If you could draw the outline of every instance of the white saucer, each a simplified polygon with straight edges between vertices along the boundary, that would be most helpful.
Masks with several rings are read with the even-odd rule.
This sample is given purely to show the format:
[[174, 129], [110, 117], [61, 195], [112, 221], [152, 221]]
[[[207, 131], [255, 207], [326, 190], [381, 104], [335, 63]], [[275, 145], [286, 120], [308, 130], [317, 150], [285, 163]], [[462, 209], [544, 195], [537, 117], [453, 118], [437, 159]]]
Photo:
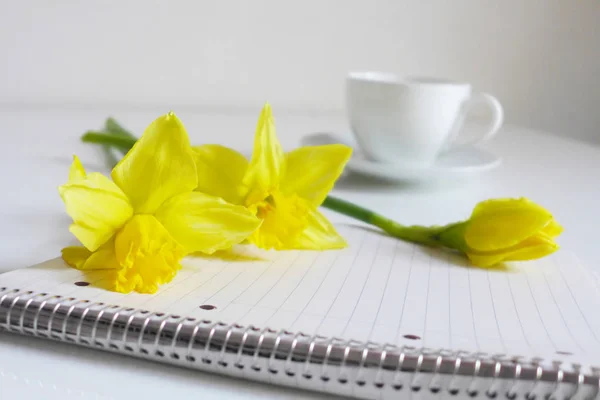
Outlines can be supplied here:
[[367, 159], [354, 144], [349, 141], [330, 133], [316, 133], [302, 137], [302, 145], [318, 145], [340, 143], [353, 147], [353, 155], [346, 167], [347, 171], [391, 181], [413, 181], [436, 180], [442, 179], [447, 180], [460, 180], [473, 177], [491, 170], [499, 166], [502, 162], [501, 158], [485, 150], [474, 147], [465, 148], [441, 155], [432, 166], [424, 167], [419, 167], [407, 165], [378, 163]]

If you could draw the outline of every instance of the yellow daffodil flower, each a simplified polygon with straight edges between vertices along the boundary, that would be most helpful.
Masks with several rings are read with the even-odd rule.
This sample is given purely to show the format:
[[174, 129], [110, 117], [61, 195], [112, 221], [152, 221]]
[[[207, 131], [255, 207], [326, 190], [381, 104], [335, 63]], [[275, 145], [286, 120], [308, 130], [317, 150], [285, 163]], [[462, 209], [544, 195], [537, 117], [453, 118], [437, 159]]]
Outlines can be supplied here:
[[266, 104], [261, 113], [257, 126], [252, 157], [250, 161], [233, 149], [218, 145], [206, 145], [194, 147], [195, 159], [198, 175], [198, 190], [222, 198], [231, 203], [245, 206], [264, 222], [249, 239], [259, 247], [269, 249], [336, 249], [345, 247], [346, 243], [327, 219], [317, 210], [333, 186], [351, 155], [351, 148], [340, 144], [302, 147], [285, 154], [276, 136], [274, 122], [270, 106]]
[[475, 207], [470, 219], [449, 229], [442, 237], [450, 242], [455, 243], [455, 247], [464, 252], [475, 266], [488, 267], [503, 261], [522, 261], [536, 259], [546, 256], [556, 251], [559, 247], [554, 240], [563, 230], [562, 226], [555, 220], [550, 212], [544, 208], [525, 198], [518, 199], [493, 199], [481, 202]]
[[185, 255], [196, 252], [210, 253], [227, 248], [244, 240], [256, 230], [261, 221], [245, 207], [228, 203], [222, 199], [196, 191], [198, 179], [193, 153], [183, 124], [172, 112], [155, 120], [145, 131], [142, 137], [112, 171], [112, 181], [98, 172], [87, 174], [76, 156], [70, 170], [68, 182], [58, 188], [68, 214], [74, 219], [70, 229], [84, 247], [66, 247], [62, 253], [66, 264], [81, 270], [106, 270], [112, 285], [111, 289], [123, 293], [134, 291], [145, 293], [157, 292], [158, 286], [172, 280], [180, 268], [180, 261]]
[[390, 235], [406, 241], [437, 247], [443, 247], [460, 251], [468, 257], [474, 266], [491, 267], [504, 261], [522, 261], [538, 259], [551, 254], [560, 248], [553, 240], [564, 230], [548, 210], [525, 198], [515, 199], [491, 199], [477, 204], [468, 220], [441, 226], [405, 226], [354, 204], [329, 196], [323, 204], [323, 206], [379, 227]]

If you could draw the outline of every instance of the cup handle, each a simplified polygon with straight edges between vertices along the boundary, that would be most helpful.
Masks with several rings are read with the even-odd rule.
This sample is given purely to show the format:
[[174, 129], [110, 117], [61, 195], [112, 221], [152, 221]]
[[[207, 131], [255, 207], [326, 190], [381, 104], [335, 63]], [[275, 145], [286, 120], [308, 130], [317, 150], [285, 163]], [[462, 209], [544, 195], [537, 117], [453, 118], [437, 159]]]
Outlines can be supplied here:
[[471, 110], [474, 105], [484, 103], [492, 110], [492, 117], [487, 127], [480, 136], [468, 141], [459, 144], [449, 143], [445, 151], [452, 151], [464, 147], [471, 146], [479, 142], [485, 141], [493, 137], [498, 132], [504, 121], [504, 113], [502, 105], [497, 98], [487, 93], [478, 93], [473, 95], [463, 103], [461, 112], [453, 128], [454, 132], [452, 136], [454, 140], [458, 135], [459, 131], [463, 124], [464, 119], [467, 113]]

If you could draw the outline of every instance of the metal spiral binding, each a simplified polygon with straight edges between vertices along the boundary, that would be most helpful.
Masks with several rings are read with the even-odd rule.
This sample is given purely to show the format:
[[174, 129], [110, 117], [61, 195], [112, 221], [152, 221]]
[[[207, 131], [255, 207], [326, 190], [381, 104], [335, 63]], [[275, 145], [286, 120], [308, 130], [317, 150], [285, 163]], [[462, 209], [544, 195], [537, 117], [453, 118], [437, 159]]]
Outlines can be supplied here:
[[540, 364], [539, 359], [526, 361], [515, 358], [441, 350], [420, 349], [359, 342], [298, 333], [194, 319], [75, 299], [0, 287], [0, 330], [47, 338], [111, 351], [202, 370], [207, 370], [250, 379], [365, 398], [380, 398], [397, 397], [400, 391], [429, 391], [431, 395], [452, 396], [464, 393], [472, 397], [542, 399], [559, 398], [588, 399], [600, 397], [600, 369], [594, 368], [585, 373], [577, 364], [565, 369], [559, 362], [548, 366]]

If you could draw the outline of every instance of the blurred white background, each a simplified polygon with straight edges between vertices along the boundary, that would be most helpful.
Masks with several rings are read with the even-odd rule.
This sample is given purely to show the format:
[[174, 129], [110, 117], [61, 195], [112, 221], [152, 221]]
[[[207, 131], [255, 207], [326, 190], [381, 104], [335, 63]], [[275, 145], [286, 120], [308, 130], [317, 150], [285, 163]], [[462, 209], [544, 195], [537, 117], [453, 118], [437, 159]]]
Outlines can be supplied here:
[[[2, 195], [0, 199], [0, 272], [57, 257], [60, 249], [74, 240], [68, 229], [70, 221], [55, 187], [65, 182], [73, 153], [81, 157], [89, 171], [109, 171], [99, 148], [79, 141], [81, 133], [100, 126], [110, 114], [138, 135], [157, 116], [173, 109], [185, 123], [193, 144], [217, 142], [249, 153], [258, 114], [265, 100], [272, 103], [283, 148], [291, 149], [302, 135], [317, 130], [338, 132], [344, 129], [344, 77], [350, 70], [376, 70], [406, 74], [430, 75], [473, 82], [474, 88], [495, 94], [505, 106], [506, 123], [600, 144], [600, 0], [96, 0], [0, 0], [0, 134], [5, 140], [0, 148]], [[597, 272], [600, 268], [600, 254], [593, 239], [600, 224], [598, 172], [600, 168], [600, 150], [593, 146], [509, 126], [489, 146], [505, 163], [473, 184], [456, 185], [451, 181], [439, 187], [388, 185], [369, 178], [352, 176], [336, 185], [335, 195], [376, 210], [405, 224], [441, 224], [466, 218], [476, 202], [493, 197], [528, 197], [550, 209], [565, 228], [559, 244]], [[0, 374], [11, 380], [5, 385], [0, 378], [0, 398], [41, 398], [37, 381], [44, 382], [44, 400], [65, 387], [127, 399], [134, 390], [141, 399], [169, 393], [172, 398], [251, 398], [262, 399], [301, 398], [302, 394], [233, 380], [141, 365], [100, 353], [89, 354], [52, 343], [0, 338]], [[120, 381], [125, 389], [114, 391]]]
[[127, 0], [114, 1], [48, 0], [2, 1], [0, 16], [0, 105], [14, 107], [111, 107], [134, 108], [154, 106], [192, 110], [209, 108], [258, 110], [267, 99], [279, 110], [343, 114], [343, 83], [348, 70], [380, 70], [406, 74], [432, 75], [470, 81], [478, 88], [495, 94], [505, 106], [507, 122], [600, 143], [600, 0], [507, 0], [405, 1], [401, 0], [205, 1], [181, 0], [159, 1]]

